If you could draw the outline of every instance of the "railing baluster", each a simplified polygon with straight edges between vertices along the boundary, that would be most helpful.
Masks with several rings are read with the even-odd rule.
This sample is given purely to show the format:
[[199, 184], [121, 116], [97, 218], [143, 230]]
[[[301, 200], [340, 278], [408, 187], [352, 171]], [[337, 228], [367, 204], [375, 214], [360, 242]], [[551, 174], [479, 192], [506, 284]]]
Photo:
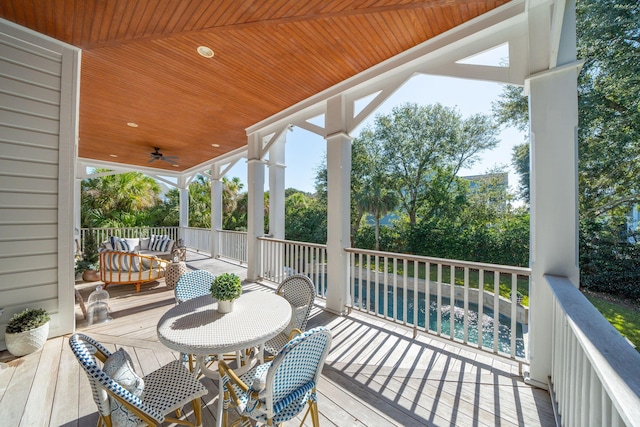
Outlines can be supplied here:
[[510, 342], [510, 353], [511, 357], [515, 357], [516, 351], [516, 342], [517, 320], [517, 276], [514, 272], [511, 275], [512, 278], [511, 283], [511, 311]]
[[442, 327], [442, 317], [441, 319], [442, 313], [442, 264], [438, 262], [437, 267], [437, 324], [436, 322], [437, 330], [437, 335], [441, 337]]
[[463, 341], [466, 345], [468, 342], [469, 316], [469, 268], [464, 266], [464, 292], [463, 299], [464, 311], [463, 334]]
[[484, 269], [479, 269], [478, 278], [478, 310], [477, 314], [478, 318], [478, 340], [477, 347], [482, 350], [483, 344], [483, 339], [484, 331], [483, 327], [484, 309]]
[[500, 276], [500, 272], [496, 270], [493, 271], [494, 277], [494, 307], [493, 312], [494, 316], [493, 339], [493, 349], [494, 353], [498, 354], [499, 344], [499, 290]]

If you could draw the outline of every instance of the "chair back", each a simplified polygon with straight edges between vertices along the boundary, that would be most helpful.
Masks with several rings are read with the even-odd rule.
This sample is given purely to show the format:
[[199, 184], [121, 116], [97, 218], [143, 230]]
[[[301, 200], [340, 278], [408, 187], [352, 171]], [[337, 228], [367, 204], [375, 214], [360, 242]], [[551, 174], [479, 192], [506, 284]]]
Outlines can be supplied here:
[[271, 363], [266, 376], [265, 388], [267, 392], [265, 396], [266, 410], [269, 418], [278, 413], [292, 402], [304, 395], [314, 388], [318, 381], [326, 358], [331, 347], [332, 333], [327, 327], [317, 327], [298, 335], [286, 344]]
[[308, 319], [316, 294], [315, 287], [310, 278], [305, 275], [299, 274], [295, 274], [284, 279], [278, 287], [276, 293], [284, 297], [291, 305], [293, 309], [291, 325], [301, 331], [305, 330]]
[[205, 270], [194, 270], [183, 274], [176, 284], [174, 291], [176, 302], [177, 304], [197, 297], [209, 294], [211, 285], [216, 276]]
[[128, 404], [162, 423], [164, 416], [146, 405], [140, 398], [131, 393], [106, 374], [96, 362], [96, 357], [103, 363], [111, 354], [107, 349], [98, 342], [83, 334], [76, 333], [71, 336], [69, 340], [69, 344], [73, 352], [88, 378], [91, 386], [93, 397], [101, 416], [108, 416], [112, 413], [110, 398], [109, 394], [115, 394], [122, 400]]

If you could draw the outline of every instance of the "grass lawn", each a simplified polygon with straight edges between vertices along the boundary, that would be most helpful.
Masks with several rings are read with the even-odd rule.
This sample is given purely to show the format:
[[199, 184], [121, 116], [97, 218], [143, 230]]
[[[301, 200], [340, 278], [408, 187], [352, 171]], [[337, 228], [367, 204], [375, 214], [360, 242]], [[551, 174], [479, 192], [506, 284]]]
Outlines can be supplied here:
[[607, 295], [588, 292], [583, 292], [589, 300], [598, 310], [619, 332], [635, 345], [636, 349], [640, 352], [640, 306], [636, 306], [625, 301], [615, 299]]

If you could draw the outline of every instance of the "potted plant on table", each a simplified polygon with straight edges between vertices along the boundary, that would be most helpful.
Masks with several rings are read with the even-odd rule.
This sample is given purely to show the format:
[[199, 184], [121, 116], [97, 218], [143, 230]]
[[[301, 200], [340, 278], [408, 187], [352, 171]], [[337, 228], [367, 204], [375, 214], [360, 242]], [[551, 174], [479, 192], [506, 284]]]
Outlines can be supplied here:
[[9, 321], [5, 330], [5, 343], [9, 352], [15, 356], [23, 356], [42, 349], [48, 337], [50, 316], [45, 309], [31, 309], [27, 308], [21, 312], [14, 315]]
[[233, 309], [233, 302], [242, 294], [242, 287], [240, 278], [236, 275], [232, 273], [223, 273], [215, 278], [211, 285], [210, 290], [212, 297], [218, 300], [218, 311], [222, 313], [230, 313]]

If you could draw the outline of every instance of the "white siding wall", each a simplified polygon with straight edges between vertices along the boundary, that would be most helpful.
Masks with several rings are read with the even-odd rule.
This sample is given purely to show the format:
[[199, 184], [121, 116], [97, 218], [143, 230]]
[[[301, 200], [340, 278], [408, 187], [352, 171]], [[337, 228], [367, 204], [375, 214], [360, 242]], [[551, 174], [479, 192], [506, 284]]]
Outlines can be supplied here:
[[47, 309], [51, 314], [50, 337], [70, 332], [74, 329], [73, 256], [73, 179], [75, 175], [75, 143], [77, 139], [77, 108], [80, 50], [0, 19], [0, 308], [5, 309], [0, 321], [0, 349], [4, 349], [4, 328], [10, 317], [26, 307]]

